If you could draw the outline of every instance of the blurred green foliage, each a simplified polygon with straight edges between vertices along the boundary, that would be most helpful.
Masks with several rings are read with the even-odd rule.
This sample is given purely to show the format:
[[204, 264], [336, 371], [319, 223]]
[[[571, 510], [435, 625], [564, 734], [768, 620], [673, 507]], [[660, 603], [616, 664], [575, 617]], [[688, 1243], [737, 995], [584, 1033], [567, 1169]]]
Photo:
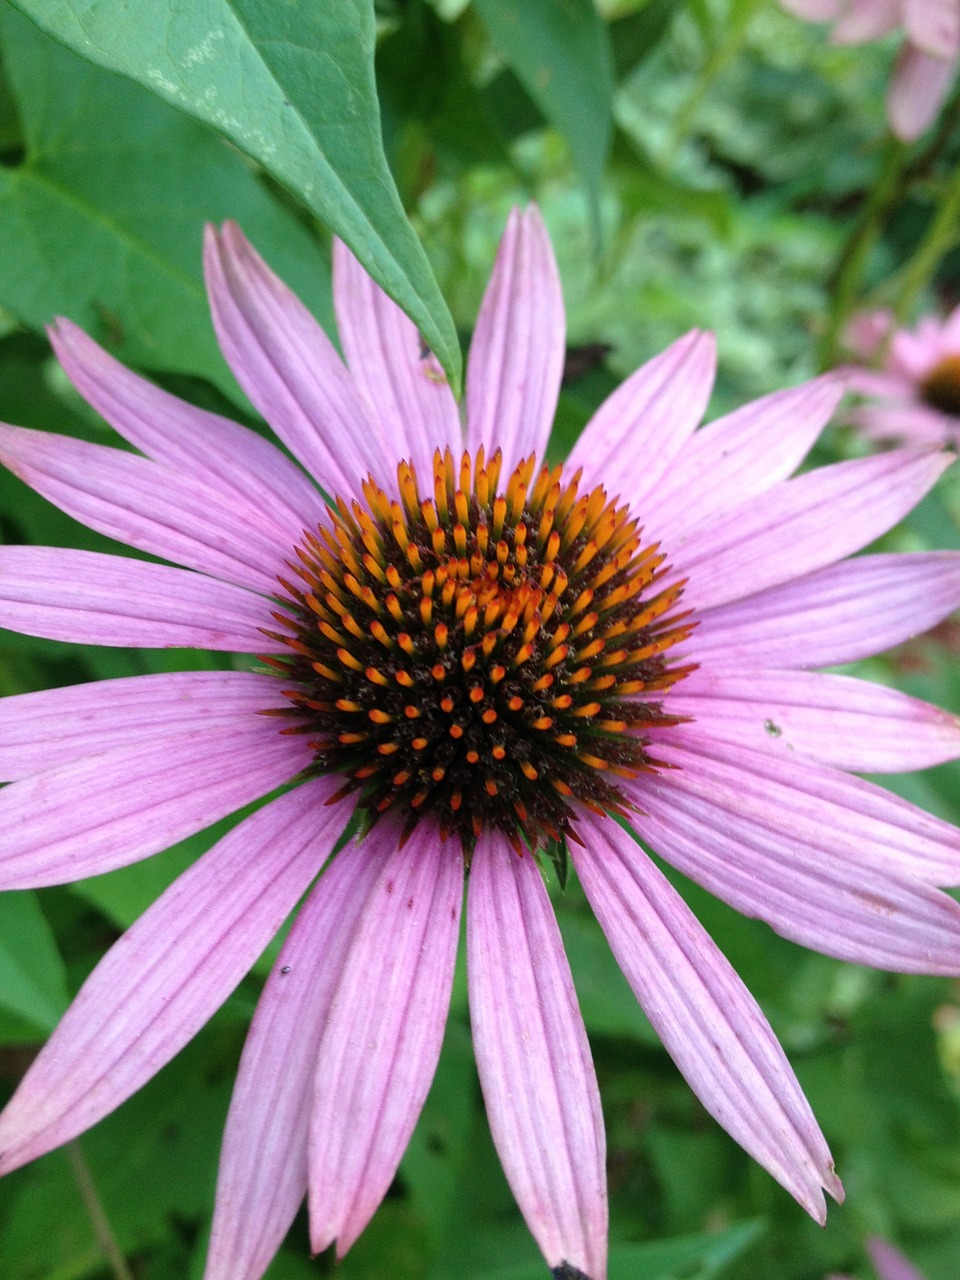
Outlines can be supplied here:
[[[453, 326], [467, 341], [508, 208], [533, 197], [541, 204], [560, 260], [572, 348], [551, 452], [560, 458], [614, 383], [692, 324], [717, 330], [721, 356], [714, 412], [815, 373], [836, 312], [837, 280], [848, 279], [855, 301], [882, 299], [928, 229], [960, 145], [949, 127], [898, 159], [883, 217], [866, 226], [862, 214], [886, 157], [882, 100], [892, 47], [836, 48], [765, 0], [387, 0], [284, 6], [257, 0], [125, 5], [108, 0], [0, 0], [0, 418], [118, 443], [72, 391], [51, 358], [42, 327], [57, 314], [69, 315], [125, 360], [195, 401], [255, 419], [217, 351], [206, 311], [200, 267], [202, 223], [232, 216], [329, 329], [329, 230], [342, 234], [413, 313], [456, 377]], [[575, 884], [554, 895], [597, 1064], [608, 1130], [613, 1280], [820, 1280], [830, 1270], [869, 1276], [860, 1242], [867, 1231], [896, 1237], [932, 1280], [954, 1280], [960, 1255], [960, 988], [946, 981], [880, 975], [806, 953], [673, 877], [771, 1017], [823, 1125], [849, 1193], [822, 1232], [701, 1110], [639, 1010]], [[221, 1128], [243, 1035], [265, 970], [263, 961], [206, 1029], [155, 1081], [67, 1152], [56, 1152], [0, 1183], [0, 1275], [6, 1280], [99, 1280], [111, 1274], [90, 1219], [91, 1186], [137, 1280], [200, 1280]], [[347, 1280], [532, 1280], [546, 1271], [511, 1199], [488, 1134], [471, 1054], [462, 971], [436, 1083], [393, 1190], [368, 1230], [338, 1269], [327, 1256], [312, 1263], [301, 1219], [268, 1275], [274, 1280], [336, 1274]], [[72, 993], [111, 941], [219, 832], [214, 829], [150, 861], [77, 886], [0, 897], [0, 1096], [10, 1092]], [[206, 655], [92, 651], [0, 633], [0, 693], [219, 661]], [[960, 632], [950, 626], [870, 666], [869, 674], [960, 712]], [[110, 544], [55, 511], [6, 473], [0, 475], [1, 538], [103, 549]], [[950, 479], [886, 542], [896, 548], [960, 546], [960, 489]], [[890, 784], [947, 819], [960, 821], [960, 771], [950, 765]], [[933, 275], [911, 283], [917, 301], [956, 300], [958, 261], [942, 253]], [[819, 461], [857, 451], [857, 443], [837, 430], [820, 446]], [[865, 244], [859, 276], [842, 275], [855, 236]], [[167, 13], [176, 39], [158, 38]]]

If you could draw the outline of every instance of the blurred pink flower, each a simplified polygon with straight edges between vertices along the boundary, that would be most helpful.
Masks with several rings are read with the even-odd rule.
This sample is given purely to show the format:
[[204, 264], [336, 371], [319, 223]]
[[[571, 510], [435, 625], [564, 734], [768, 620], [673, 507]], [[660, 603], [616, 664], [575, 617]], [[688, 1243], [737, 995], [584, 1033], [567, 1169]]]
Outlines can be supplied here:
[[906, 38], [895, 65], [887, 97], [887, 113], [893, 132], [904, 141], [913, 141], [925, 131], [937, 116], [955, 78], [960, 47], [960, 0], [781, 0], [782, 6], [799, 17], [816, 22], [834, 22], [832, 38], [835, 43], [859, 44], [884, 36], [901, 26]]
[[[539, 860], [565, 838], [583, 888], [637, 997], [702, 1104], [819, 1222], [842, 1189], [810, 1107], [758, 1004], [621, 818], [669, 864], [788, 938], [841, 959], [911, 973], [960, 974], [960, 905], [937, 887], [960, 883], [960, 832], [852, 773], [921, 768], [960, 755], [957, 719], [884, 686], [814, 670], [866, 658], [935, 624], [960, 604], [960, 555], [854, 555], [904, 517], [950, 463], [937, 450], [892, 451], [791, 477], [834, 410], [841, 390], [831, 376], [770, 396], [697, 430], [715, 375], [713, 339], [695, 330], [637, 371], [594, 414], [564, 469], [543, 467], [564, 362], [565, 320], [556, 264], [537, 211], [511, 214], [471, 344], [464, 416], [412, 324], [337, 244], [333, 292], [346, 361], [233, 225], [207, 235], [207, 279], [216, 333], [241, 386], [296, 460], [251, 430], [180, 401], [124, 368], [67, 320], [51, 336], [73, 384], [138, 453], [14, 427], [0, 427], [0, 458], [37, 491], [89, 526], [174, 565], [74, 549], [0, 547], [0, 626], [66, 642], [261, 652], [274, 673], [239, 669], [147, 675], [11, 697], [0, 704], [0, 887], [14, 889], [73, 881], [143, 859], [286, 785], [176, 880], [95, 968], [0, 1119], [0, 1172], [16, 1168], [83, 1132], [156, 1073], [220, 1006], [303, 895], [307, 895], [264, 988], [241, 1061], [224, 1140], [206, 1280], [258, 1280], [307, 1195], [313, 1249], [349, 1249], [389, 1187], [432, 1082], [450, 998], [466, 861], [468, 985], [476, 1059], [494, 1140], [517, 1201], [550, 1266], [567, 1276], [605, 1277], [607, 1217], [602, 1111], [587, 1039]], [[362, 830], [329, 860], [356, 809]]]
[[[872, 1263], [878, 1280], [925, 1280], [924, 1276], [915, 1268], [908, 1261], [895, 1247], [879, 1237], [869, 1237], [866, 1242], [865, 1247]], [[852, 1278], [838, 1275], [829, 1277], [828, 1280], [852, 1280]]]
[[[893, 314], [883, 310], [855, 316], [845, 335], [846, 346], [865, 363], [844, 368], [849, 390], [865, 397], [865, 402], [845, 412], [844, 417], [870, 439], [885, 442], [896, 441], [919, 445], [960, 444], [960, 306], [943, 321], [929, 315], [922, 318], [913, 330], [896, 328]], [[871, 367], [879, 359], [879, 367]]]

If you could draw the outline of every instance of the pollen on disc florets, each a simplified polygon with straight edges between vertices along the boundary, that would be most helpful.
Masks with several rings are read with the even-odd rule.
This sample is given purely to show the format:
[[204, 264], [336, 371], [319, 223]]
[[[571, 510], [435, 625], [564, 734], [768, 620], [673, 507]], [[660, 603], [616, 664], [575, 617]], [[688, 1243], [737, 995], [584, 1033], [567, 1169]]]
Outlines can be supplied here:
[[923, 401], [930, 406], [950, 416], [960, 417], [960, 353], [943, 357], [930, 371], [922, 381], [920, 389]]
[[664, 653], [691, 631], [690, 618], [675, 611], [683, 583], [662, 587], [664, 557], [655, 545], [643, 546], [638, 524], [599, 487], [580, 495], [579, 474], [566, 481], [561, 467], [536, 469], [533, 457], [521, 463], [500, 492], [501, 452], [486, 462], [481, 448], [475, 459], [436, 454], [430, 495], [421, 494], [413, 467], [405, 461], [398, 466], [399, 500], [393, 500], [369, 478], [363, 486], [365, 504], [337, 499], [328, 519], [297, 548], [296, 583], [282, 579], [287, 611], [275, 613], [290, 654], [266, 660], [284, 676], [293, 732], [310, 733], [314, 772], [340, 771], [373, 820], [390, 810], [399, 814], [408, 832], [429, 813], [445, 835], [457, 834], [468, 851], [484, 829], [502, 830], [518, 850], [570, 836], [577, 802], [595, 811], [624, 811], [619, 781], [655, 767], [643, 731], [673, 722], [657, 698], [691, 668], [667, 666]]

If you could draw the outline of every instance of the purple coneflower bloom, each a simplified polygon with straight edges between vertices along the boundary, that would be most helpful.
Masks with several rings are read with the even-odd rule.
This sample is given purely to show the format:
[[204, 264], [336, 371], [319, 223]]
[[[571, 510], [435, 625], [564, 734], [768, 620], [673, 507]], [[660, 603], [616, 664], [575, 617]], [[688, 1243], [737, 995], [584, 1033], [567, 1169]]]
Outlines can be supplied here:
[[[263, 993], [243, 1054], [225, 1137], [206, 1280], [257, 1280], [307, 1195], [314, 1249], [348, 1250], [388, 1189], [432, 1081], [450, 996], [466, 866], [469, 997], [477, 1063], [494, 1140], [520, 1208], [551, 1268], [603, 1280], [607, 1225], [602, 1115], [589, 1047], [539, 859], [566, 844], [585, 892], [637, 997], [702, 1104], [818, 1221], [842, 1190], [815, 1119], [760, 1008], [633, 834], [685, 874], [790, 939], [843, 959], [906, 972], [960, 974], [960, 906], [936, 887], [960, 882], [959, 831], [847, 772], [918, 769], [960, 755], [955, 717], [884, 687], [812, 669], [865, 658], [936, 623], [960, 603], [960, 555], [853, 555], [896, 523], [936, 481], [950, 459], [931, 449], [890, 452], [790, 478], [835, 408], [841, 388], [830, 377], [764, 398], [697, 431], [715, 373], [712, 338], [694, 331], [640, 369], [597, 411], [563, 469], [543, 464], [564, 360], [564, 313], [555, 262], [537, 210], [511, 215], [477, 324], [468, 364], [465, 419], [418, 332], [340, 244], [335, 251], [335, 302], [345, 358], [231, 224], [207, 237], [208, 287], [219, 341], [240, 383], [297, 462], [245, 428], [185, 404], [130, 373], [65, 320], [51, 337], [72, 382], [139, 454], [5, 426], [0, 457], [38, 491], [90, 526], [182, 567], [72, 550], [13, 546], [0, 549], [0, 624], [31, 634], [90, 644], [202, 647], [263, 655], [271, 670], [161, 674], [12, 697], [0, 705], [0, 874], [7, 889], [61, 883], [143, 859], [285, 784], [295, 784], [235, 827], [160, 897], [93, 972], [0, 1119], [0, 1170], [9, 1170], [74, 1137], [142, 1086], [214, 1012], [309, 889]], [[358, 808], [363, 827], [310, 886]]]
[[869, 439], [882, 442], [895, 441], [917, 445], [960, 445], [960, 306], [943, 320], [929, 314], [921, 318], [914, 329], [898, 328], [891, 312], [884, 310], [860, 314], [853, 319], [844, 337], [848, 347], [864, 363], [844, 369], [849, 389], [864, 397], [864, 402], [846, 411], [843, 417]]
[[887, 95], [887, 113], [892, 131], [904, 141], [913, 142], [930, 126], [937, 115], [955, 78], [960, 47], [960, 0], [781, 0], [782, 6], [799, 17], [816, 22], [834, 22], [831, 39], [837, 44], [859, 44], [880, 38], [902, 26], [905, 39], [893, 71]]

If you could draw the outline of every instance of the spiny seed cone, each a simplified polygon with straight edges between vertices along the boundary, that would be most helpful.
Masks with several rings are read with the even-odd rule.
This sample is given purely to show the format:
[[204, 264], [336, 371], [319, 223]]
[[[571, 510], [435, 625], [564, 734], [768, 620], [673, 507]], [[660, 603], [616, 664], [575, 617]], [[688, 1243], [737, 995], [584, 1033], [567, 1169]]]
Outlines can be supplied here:
[[372, 821], [390, 810], [401, 815], [407, 835], [423, 815], [432, 814], [444, 835], [458, 834], [467, 853], [483, 829], [500, 829], [520, 851], [573, 835], [574, 801], [598, 812], [623, 812], [625, 800], [617, 781], [658, 767], [647, 751], [646, 728], [676, 723], [657, 698], [692, 668], [666, 665], [665, 653], [693, 629], [688, 615], [675, 612], [683, 583], [661, 588], [664, 557], [655, 546], [643, 546], [637, 523], [600, 488], [579, 494], [579, 473], [565, 482], [561, 470], [523, 461], [500, 492], [501, 452], [486, 462], [481, 448], [474, 463], [465, 452], [458, 468], [450, 452], [435, 455], [431, 496], [421, 496], [413, 468], [404, 461], [398, 467], [400, 501], [394, 501], [369, 478], [362, 488], [366, 504], [337, 500], [329, 522], [306, 536], [291, 567], [299, 581], [281, 579], [287, 611], [273, 614], [284, 631], [266, 633], [290, 646], [290, 655], [266, 659], [284, 678], [294, 723], [286, 731], [310, 733], [315, 772], [343, 772], [346, 792], [356, 790]]
[[920, 388], [921, 396], [925, 403], [951, 416], [960, 417], [960, 354], [944, 356], [930, 371], [924, 379]]

